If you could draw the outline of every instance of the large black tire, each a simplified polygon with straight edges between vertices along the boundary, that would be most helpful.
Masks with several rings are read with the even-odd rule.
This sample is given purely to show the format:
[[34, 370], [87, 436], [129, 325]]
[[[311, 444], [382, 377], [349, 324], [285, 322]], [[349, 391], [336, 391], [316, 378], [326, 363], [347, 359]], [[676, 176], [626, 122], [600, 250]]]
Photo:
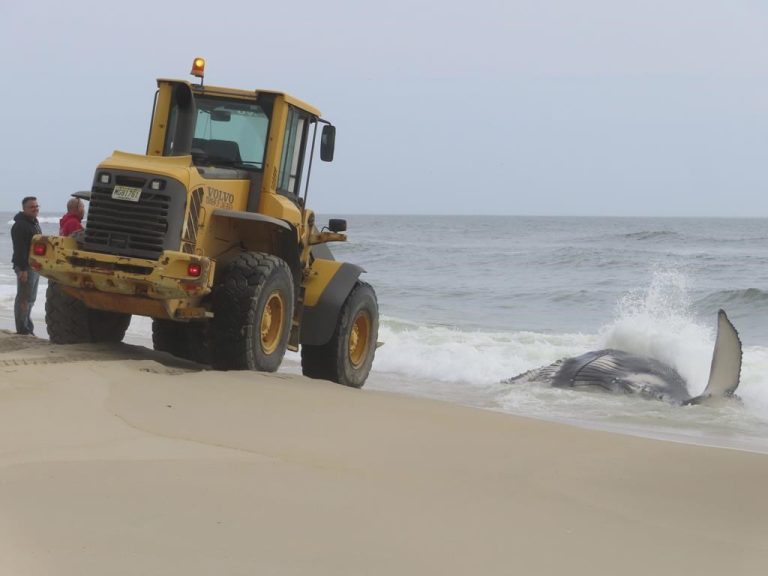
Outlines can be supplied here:
[[59, 285], [51, 281], [46, 292], [45, 318], [47, 330], [51, 341], [58, 344], [69, 344], [89, 342], [121, 342], [131, 321], [131, 315], [88, 308], [83, 302], [69, 295], [62, 290]]
[[175, 356], [200, 363], [206, 364], [210, 363], [209, 328], [209, 322], [180, 322], [169, 320], [153, 319], [152, 328], [153, 346], [155, 350], [167, 352]]
[[132, 318], [131, 314], [119, 313], [93, 309], [87, 309], [91, 341], [96, 343], [103, 342], [115, 343], [122, 341], [129, 326]]
[[65, 293], [55, 282], [49, 281], [46, 293], [45, 314], [46, 327], [50, 340], [57, 344], [70, 344], [90, 342], [91, 340], [88, 318], [88, 309], [83, 302]]
[[292, 274], [285, 261], [273, 255], [256, 252], [245, 252], [236, 257], [227, 267], [214, 289], [213, 296], [214, 317], [212, 323], [213, 332], [211, 362], [215, 369], [226, 370], [252, 370], [273, 372], [278, 369], [285, 354], [290, 333], [294, 303], [294, 292]]
[[152, 324], [152, 337], [154, 350], [158, 351], [167, 352], [175, 356], [180, 356], [185, 349], [186, 340], [183, 333], [181, 323], [170, 320], [153, 319]]
[[377, 343], [379, 319], [377, 299], [373, 287], [359, 280], [348, 296], [341, 310], [336, 328], [329, 342], [323, 345], [303, 345], [301, 349], [302, 373], [310, 378], [325, 379], [350, 387], [361, 388], [369, 375], [374, 358]]

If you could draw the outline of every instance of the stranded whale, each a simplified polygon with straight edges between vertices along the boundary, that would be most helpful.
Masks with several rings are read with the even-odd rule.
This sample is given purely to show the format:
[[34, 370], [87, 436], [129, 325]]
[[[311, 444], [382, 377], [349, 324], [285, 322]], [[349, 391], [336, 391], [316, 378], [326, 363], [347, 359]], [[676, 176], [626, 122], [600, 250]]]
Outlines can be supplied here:
[[508, 383], [539, 382], [562, 388], [599, 388], [616, 393], [632, 393], [681, 405], [689, 404], [712, 403], [719, 399], [732, 397], [739, 384], [742, 356], [742, 347], [738, 334], [722, 309], [718, 311], [718, 328], [707, 387], [700, 396], [691, 397], [686, 382], [675, 369], [655, 359], [618, 350], [610, 349], [589, 352], [577, 357], [562, 359], [549, 366], [529, 371], [509, 379]]

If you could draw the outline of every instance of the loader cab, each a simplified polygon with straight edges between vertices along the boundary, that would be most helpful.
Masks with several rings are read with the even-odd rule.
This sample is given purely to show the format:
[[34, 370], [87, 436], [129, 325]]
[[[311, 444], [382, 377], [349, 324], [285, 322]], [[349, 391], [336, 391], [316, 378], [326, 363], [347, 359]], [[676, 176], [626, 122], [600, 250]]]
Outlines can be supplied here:
[[[148, 156], [191, 156], [193, 164], [210, 179], [249, 180], [255, 183], [261, 192], [277, 193], [299, 203], [303, 185], [306, 192], [311, 166], [312, 154], [316, 141], [320, 140], [320, 156], [323, 161], [332, 161], [335, 136], [335, 128], [320, 117], [320, 112], [309, 105], [284, 93], [268, 91], [252, 91], [193, 85], [185, 81], [160, 79], [158, 83], [147, 149]], [[318, 125], [323, 123], [322, 135], [318, 138]]]

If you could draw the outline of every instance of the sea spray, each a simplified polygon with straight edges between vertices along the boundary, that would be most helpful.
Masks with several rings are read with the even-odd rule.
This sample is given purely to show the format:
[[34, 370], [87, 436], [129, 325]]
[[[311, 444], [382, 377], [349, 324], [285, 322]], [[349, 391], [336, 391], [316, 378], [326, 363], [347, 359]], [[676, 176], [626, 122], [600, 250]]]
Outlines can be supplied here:
[[616, 306], [614, 321], [600, 329], [598, 340], [599, 348], [614, 348], [641, 355], [649, 356], [674, 367], [689, 384], [689, 394], [698, 395], [706, 386], [714, 341], [714, 329], [717, 317], [712, 317], [710, 325], [704, 326], [697, 322], [692, 311], [689, 290], [689, 279], [679, 271], [657, 269], [652, 274], [650, 284], [630, 291], [619, 300]]

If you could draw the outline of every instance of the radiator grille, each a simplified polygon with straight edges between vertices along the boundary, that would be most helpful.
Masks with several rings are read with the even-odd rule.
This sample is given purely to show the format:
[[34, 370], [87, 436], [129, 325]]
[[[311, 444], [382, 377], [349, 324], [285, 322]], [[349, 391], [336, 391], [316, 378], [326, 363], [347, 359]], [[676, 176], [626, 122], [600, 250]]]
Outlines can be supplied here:
[[171, 213], [171, 195], [165, 191], [146, 190], [144, 181], [133, 178], [124, 184], [143, 188], [139, 202], [112, 199], [112, 186], [95, 186], [92, 191], [85, 233], [85, 249], [100, 252], [152, 259], [158, 259], [167, 243]]

